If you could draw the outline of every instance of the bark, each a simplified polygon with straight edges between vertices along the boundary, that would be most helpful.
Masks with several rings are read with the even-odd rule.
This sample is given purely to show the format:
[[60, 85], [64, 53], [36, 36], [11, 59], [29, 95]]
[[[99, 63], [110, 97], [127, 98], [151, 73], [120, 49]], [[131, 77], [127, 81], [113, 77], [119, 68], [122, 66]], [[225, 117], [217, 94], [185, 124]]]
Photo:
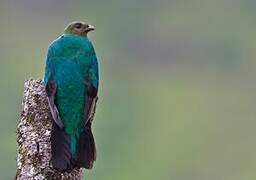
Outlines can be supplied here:
[[82, 169], [75, 169], [69, 172], [61, 173], [53, 169], [50, 161], [51, 157], [51, 148], [50, 139], [52, 123], [52, 119], [49, 108], [46, 95], [45, 88], [41, 80], [34, 80], [30, 79], [25, 82], [24, 96], [22, 104], [23, 108], [20, 121], [18, 122], [17, 133], [18, 152], [17, 165], [17, 170], [15, 179], [20, 180], [78, 180], [82, 179]]

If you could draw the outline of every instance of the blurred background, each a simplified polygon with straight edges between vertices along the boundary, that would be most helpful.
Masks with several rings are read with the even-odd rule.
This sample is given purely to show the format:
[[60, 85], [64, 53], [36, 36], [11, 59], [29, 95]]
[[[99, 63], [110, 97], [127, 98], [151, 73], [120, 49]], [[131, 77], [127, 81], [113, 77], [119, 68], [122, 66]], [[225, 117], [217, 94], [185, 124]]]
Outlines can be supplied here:
[[89, 35], [95, 46], [100, 64], [101, 75], [100, 97], [93, 127], [97, 145], [98, 158], [93, 170], [85, 172], [85, 179], [90, 180], [242, 180], [254, 180], [256, 176], [256, 110], [256, 79], [256, 1], [252, 0], [142, 0], [138, 1], [134, 0], [85, 1], [81, 0], [70, 1], [66, 0], [0, 0], [0, 87], [1, 91], [0, 96], [0, 179], [6, 180], [14, 177], [16, 169], [16, 136], [15, 131], [21, 108], [24, 80], [30, 78], [42, 78], [44, 70], [46, 53], [48, 45], [61, 34], [65, 26], [73, 20], [84, 20], [95, 26], [97, 31]]

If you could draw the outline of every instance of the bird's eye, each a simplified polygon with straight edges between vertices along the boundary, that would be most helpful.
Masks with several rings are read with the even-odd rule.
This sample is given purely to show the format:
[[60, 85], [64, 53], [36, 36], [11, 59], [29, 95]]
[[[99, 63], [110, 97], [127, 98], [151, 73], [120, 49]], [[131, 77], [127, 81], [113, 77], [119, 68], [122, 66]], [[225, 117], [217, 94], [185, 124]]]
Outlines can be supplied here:
[[82, 25], [81, 23], [77, 23], [76, 25], [75, 23], [75, 28], [79, 29], [83, 26]]

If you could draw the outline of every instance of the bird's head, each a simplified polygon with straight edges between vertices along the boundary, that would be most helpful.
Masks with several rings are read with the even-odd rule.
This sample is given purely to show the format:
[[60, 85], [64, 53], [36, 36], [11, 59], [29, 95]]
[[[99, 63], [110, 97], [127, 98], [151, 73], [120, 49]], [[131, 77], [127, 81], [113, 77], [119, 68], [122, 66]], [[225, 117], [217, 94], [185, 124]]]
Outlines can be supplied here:
[[71, 23], [65, 28], [64, 33], [67, 34], [73, 34], [83, 36], [87, 36], [88, 32], [96, 30], [95, 29], [95, 27], [84, 22], [80, 21], [76, 21]]

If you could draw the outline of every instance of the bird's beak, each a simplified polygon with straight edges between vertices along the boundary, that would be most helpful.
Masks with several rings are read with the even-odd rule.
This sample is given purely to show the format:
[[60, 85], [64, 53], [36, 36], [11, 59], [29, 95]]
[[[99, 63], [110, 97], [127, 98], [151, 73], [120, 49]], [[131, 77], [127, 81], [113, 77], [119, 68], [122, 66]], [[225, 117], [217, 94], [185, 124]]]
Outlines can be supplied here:
[[94, 31], [95, 29], [95, 27], [91, 25], [89, 25], [89, 27], [87, 29], [88, 33], [90, 31]]

